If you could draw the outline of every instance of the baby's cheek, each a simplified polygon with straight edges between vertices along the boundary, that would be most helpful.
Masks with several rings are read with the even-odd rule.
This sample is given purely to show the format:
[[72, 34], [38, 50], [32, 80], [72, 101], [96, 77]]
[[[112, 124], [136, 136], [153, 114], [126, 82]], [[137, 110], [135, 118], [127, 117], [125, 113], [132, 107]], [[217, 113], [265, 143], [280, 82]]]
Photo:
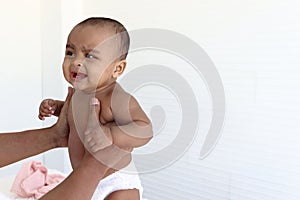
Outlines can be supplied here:
[[70, 73], [67, 71], [69, 70], [63, 69], [63, 74], [66, 81], [70, 83], [71, 81]]

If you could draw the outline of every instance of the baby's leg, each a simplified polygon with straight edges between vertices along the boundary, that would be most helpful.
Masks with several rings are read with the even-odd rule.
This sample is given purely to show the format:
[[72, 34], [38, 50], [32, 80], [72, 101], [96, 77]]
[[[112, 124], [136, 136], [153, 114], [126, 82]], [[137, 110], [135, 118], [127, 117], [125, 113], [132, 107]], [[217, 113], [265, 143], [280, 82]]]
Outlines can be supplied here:
[[119, 190], [112, 193], [104, 199], [107, 200], [140, 200], [140, 196], [139, 191], [138, 189], [130, 189], [126, 190]]

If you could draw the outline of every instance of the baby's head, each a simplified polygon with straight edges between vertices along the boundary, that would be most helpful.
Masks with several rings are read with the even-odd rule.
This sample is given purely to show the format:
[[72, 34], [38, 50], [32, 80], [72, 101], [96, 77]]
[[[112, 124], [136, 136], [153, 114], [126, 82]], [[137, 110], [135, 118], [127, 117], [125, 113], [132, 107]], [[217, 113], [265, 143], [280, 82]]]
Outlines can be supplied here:
[[125, 27], [119, 22], [115, 20], [110, 18], [98, 17], [91, 17], [81, 22], [74, 27], [73, 30], [78, 27], [83, 28], [87, 26], [90, 26], [96, 28], [94, 29], [100, 28], [100, 29], [98, 33], [110, 37], [105, 39], [109, 40], [113, 40], [108, 42], [113, 42], [114, 40], [118, 40], [118, 42], [113, 44], [117, 45], [115, 49], [116, 53], [120, 55], [120, 59], [126, 59], [127, 54], [128, 52], [130, 41], [129, 35]]
[[117, 21], [109, 18], [96, 17], [94, 18], [89, 18], [76, 25], [69, 34], [68, 38], [63, 66], [64, 75], [67, 81], [73, 85], [77, 89], [88, 92], [93, 92], [96, 90], [100, 90], [105, 87], [116, 81], [116, 80], [123, 72], [126, 66], [126, 57], [128, 52], [130, 40], [129, 35], [125, 27]]

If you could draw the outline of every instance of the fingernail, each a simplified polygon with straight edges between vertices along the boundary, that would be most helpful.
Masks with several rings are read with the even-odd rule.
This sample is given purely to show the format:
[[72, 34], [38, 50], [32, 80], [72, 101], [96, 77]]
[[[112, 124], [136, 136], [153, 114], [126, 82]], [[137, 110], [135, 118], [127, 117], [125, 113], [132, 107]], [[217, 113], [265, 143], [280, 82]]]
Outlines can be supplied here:
[[97, 98], [92, 98], [90, 102], [90, 105], [99, 105], [99, 102]]

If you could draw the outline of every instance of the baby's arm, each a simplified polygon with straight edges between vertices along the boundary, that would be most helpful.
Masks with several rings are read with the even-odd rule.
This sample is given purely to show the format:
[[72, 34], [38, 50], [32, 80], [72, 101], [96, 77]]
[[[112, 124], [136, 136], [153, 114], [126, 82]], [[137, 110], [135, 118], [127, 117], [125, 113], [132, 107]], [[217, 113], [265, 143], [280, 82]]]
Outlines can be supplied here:
[[60, 114], [62, 108], [64, 104], [64, 101], [55, 100], [51, 99], [46, 99], [42, 101], [39, 108], [39, 116], [38, 116], [40, 120], [44, 120], [46, 118], [44, 117], [49, 117], [53, 115], [58, 117]]
[[144, 112], [134, 97], [129, 96], [129, 101], [124, 101], [124, 98], [121, 100], [128, 103], [122, 103], [118, 105], [114, 105], [117, 107], [112, 109], [115, 120], [115, 123], [109, 125], [112, 137], [112, 140], [114, 144], [120, 147], [128, 147], [133, 148], [142, 146], [149, 142], [153, 136], [152, 125], [150, 120]]
[[[132, 148], [142, 146], [149, 142], [153, 135], [152, 130], [152, 126], [150, 121], [137, 102], [132, 96], [127, 96], [128, 102], [124, 104], [126, 98], [117, 98], [120, 102], [115, 105], [116, 109], [112, 109], [114, 114], [119, 116], [115, 117], [115, 122], [108, 123], [104, 124], [97, 122], [98, 126], [92, 128], [85, 132], [85, 146], [93, 152], [96, 152], [105, 148], [113, 144], [121, 149], [128, 151], [132, 151]], [[96, 98], [93, 98], [91, 102], [92, 105], [99, 106], [99, 110], [101, 110], [101, 104]], [[100, 115], [101, 111], [99, 113], [94, 113]], [[95, 117], [92, 118], [95, 119]]]

